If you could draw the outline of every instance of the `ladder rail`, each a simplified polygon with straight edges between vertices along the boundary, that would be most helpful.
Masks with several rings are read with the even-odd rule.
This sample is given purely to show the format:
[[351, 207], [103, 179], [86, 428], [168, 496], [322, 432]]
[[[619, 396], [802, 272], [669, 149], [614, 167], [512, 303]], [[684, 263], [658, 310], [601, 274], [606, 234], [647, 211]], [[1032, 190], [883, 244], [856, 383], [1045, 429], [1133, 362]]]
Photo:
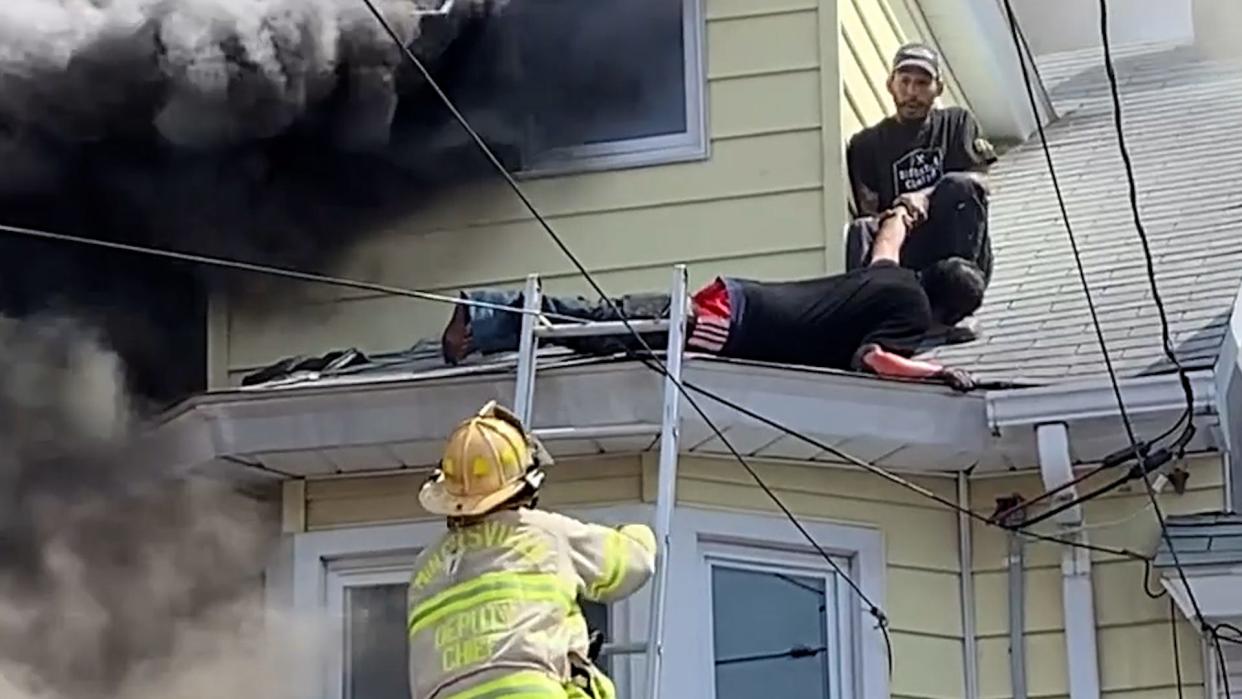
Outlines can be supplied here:
[[542, 293], [539, 275], [530, 273], [527, 278], [523, 298], [523, 308], [525, 312], [522, 318], [519, 345], [519, 352], [515, 388], [514, 411], [524, 425], [531, 425], [537, 364], [538, 341], [535, 333], [539, 317], [535, 312], [542, 307]]
[[[653, 525], [657, 544], [656, 568], [653, 578], [647, 642], [608, 645], [608, 655], [646, 654], [647, 658], [646, 696], [650, 699], [658, 699], [661, 684], [666, 600], [668, 587], [672, 521], [674, 507], [681, 428], [681, 378], [689, 305], [687, 266], [674, 265], [670, 291], [669, 317], [665, 319], [631, 321], [593, 322], [570, 326], [541, 326], [538, 311], [542, 306], [543, 299], [539, 276], [531, 273], [526, 281], [515, 387], [514, 412], [530, 427], [534, 413], [534, 395], [538, 365], [538, 343], [540, 338], [602, 336], [628, 334], [632, 329], [640, 333], [667, 330], [668, 334], [661, 420], [659, 425], [621, 425], [602, 428], [604, 432], [628, 435], [646, 430], [654, 434], [657, 428], [660, 442], [657, 493]], [[533, 432], [567, 438], [592, 432], [592, 428], [544, 428]]]
[[658, 699], [662, 683], [664, 624], [669, 572], [672, 517], [674, 508], [681, 427], [681, 375], [688, 307], [687, 273], [685, 265], [677, 265], [674, 269], [669, 315], [670, 323], [666, 355], [661, 437], [660, 442], [658, 481], [654, 526], [658, 549], [656, 568], [653, 584], [647, 647], [647, 699]]

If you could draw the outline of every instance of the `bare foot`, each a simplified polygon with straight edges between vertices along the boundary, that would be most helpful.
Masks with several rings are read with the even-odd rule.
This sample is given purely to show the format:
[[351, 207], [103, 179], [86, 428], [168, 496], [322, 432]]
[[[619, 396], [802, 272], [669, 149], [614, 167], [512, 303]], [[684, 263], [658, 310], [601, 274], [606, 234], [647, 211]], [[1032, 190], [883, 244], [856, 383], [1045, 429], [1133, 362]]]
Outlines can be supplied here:
[[469, 309], [463, 305], [457, 305], [442, 336], [442, 354], [446, 363], [450, 365], [456, 365], [473, 351], [472, 339], [469, 322]]

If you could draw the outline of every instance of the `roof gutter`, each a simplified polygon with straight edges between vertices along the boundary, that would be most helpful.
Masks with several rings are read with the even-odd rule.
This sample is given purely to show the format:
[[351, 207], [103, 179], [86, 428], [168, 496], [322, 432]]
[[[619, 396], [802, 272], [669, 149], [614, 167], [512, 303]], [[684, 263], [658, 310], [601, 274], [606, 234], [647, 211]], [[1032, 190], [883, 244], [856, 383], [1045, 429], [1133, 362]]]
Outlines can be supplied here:
[[[1112, 418], [1118, 414], [1116, 393], [1108, 379], [1074, 384], [1060, 384], [1043, 387], [1015, 389], [988, 392], [986, 399], [986, 408], [989, 426], [994, 433], [1000, 433], [1006, 428], [1033, 426], [1050, 423], [1071, 423], [1087, 420]], [[1185, 408], [1185, 398], [1179, 378], [1175, 373], [1120, 379], [1120, 391], [1128, 413], [1134, 417], [1154, 417], [1164, 413], [1177, 414]], [[1188, 371], [1194, 396], [1195, 414], [1212, 414], [1217, 412], [1217, 385], [1215, 372], [1208, 370]]]

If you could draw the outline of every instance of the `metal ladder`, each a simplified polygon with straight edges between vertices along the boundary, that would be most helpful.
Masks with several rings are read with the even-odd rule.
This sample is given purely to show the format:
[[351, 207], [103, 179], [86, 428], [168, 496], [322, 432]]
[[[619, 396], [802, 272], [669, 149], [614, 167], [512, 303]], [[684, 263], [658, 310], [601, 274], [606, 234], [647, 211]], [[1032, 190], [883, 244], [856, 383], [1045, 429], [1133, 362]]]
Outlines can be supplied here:
[[656, 568], [653, 584], [647, 643], [615, 644], [604, 648], [611, 655], [642, 653], [647, 655], [646, 699], [657, 699], [659, 695], [663, 653], [663, 634], [667, 592], [671, 521], [674, 505], [680, 438], [680, 383], [688, 312], [688, 283], [686, 266], [675, 265], [671, 282], [668, 320], [629, 320], [629, 327], [621, 321], [552, 325], [535, 312], [542, 309], [543, 296], [539, 275], [528, 275], [523, 298], [525, 312], [522, 319], [515, 390], [514, 411], [526, 425], [532, 425], [534, 394], [538, 364], [539, 339], [578, 337], [630, 335], [630, 327], [640, 333], [668, 330], [668, 338], [661, 422], [606, 426], [594, 428], [553, 427], [531, 429], [542, 440], [573, 437], [583, 439], [649, 435], [659, 430], [660, 444], [654, 528], [658, 549]]

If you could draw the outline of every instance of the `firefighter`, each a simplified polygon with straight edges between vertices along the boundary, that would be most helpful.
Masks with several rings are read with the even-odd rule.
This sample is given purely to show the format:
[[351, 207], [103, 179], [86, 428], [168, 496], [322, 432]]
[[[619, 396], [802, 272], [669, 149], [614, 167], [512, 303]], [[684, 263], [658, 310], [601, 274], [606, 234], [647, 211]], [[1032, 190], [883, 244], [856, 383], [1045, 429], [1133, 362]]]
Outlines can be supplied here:
[[550, 456], [513, 413], [490, 401], [474, 416], [460, 423], [447, 441], [439, 467], [420, 490], [420, 502], [427, 511], [447, 517], [448, 532], [417, 556], [408, 596], [409, 668], [413, 699], [476, 699], [527, 698], [614, 699], [612, 681], [594, 666], [588, 628], [577, 599], [607, 603], [627, 597], [643, 586], [653, 573], [656, 545], [652, 530], [638, 523], [611, 529], [535, 508]]

